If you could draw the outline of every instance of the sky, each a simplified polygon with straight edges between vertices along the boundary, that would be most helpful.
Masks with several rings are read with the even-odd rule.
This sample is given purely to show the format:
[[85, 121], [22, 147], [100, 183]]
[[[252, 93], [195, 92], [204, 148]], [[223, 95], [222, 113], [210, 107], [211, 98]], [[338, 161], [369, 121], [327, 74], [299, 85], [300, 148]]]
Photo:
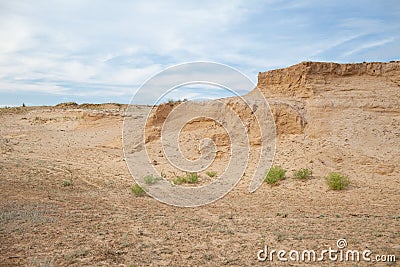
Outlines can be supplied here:
[[[0, 0], [0, 106], [41, 105], [52, 105], [63, 102], [92, 103], [115, 102], [128, 104], [135, 93], [146, 81], [166, 68], [186, 62], [197, 61], [211, 61], [231, 66], [246, 75], [255, 84], [258, 72], [285, 67], [304, 61], [326, 61], [339, 63], [400, 60], [400, 4], [399, 0], [375, 1], [313, 1], [309, 0], [297, 1], [280, 0], [260, 1], [105, 1], [97, 0], [41, 1], [10, 1]], [[171, 98], [185, 98], [218, 97], [225, 96], [224, 92], [190, 86]], [[253, 88], [241, 88], [245, 91]]]

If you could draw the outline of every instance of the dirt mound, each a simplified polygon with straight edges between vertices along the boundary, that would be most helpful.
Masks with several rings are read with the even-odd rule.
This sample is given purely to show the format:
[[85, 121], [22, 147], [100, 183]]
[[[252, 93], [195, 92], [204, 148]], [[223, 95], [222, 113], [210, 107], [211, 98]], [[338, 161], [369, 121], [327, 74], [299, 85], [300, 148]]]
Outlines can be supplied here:
[[60, 103], [55, 106], [57, 108], [77, 108], [79, 105], [75, 102], [66, 102], [64, 103]]
[[79, 104], [78, 108], [85, 109], [92, 109], [107, 110], [114, 109], [118, 110], [126, 107], [127, 105], [116, 103], [110, 103], [94, 104], [84, 103], [80, 105]]
[[[310, 142], [321, 143], [328, 143], [333, 146], [340, 146], [347, 145], [346, 150], [350, 148], [362, 155], [372, 156], [371, 147], [382, 153], [389, 153], [396, 157], [400, 156], [400, 152], [387, 147], [388, 143], [395, 147], [400, 141], [400, 112], [398, 108], [400, 104], [400, 62], [343, 64], [315, 62], [305, 62], [283, 69], [274, 70], [259, 74], [257, 88], [244, 97], [251, 103], [250, 107], [237, 97], [222, 99], [240, 118], [247, 130], [251, 146], [255, 147], [260, 145], [260, 130], [253, 114], [258, 100], [253, 97], [257, 90], [261, 91], [269, 102], [274, 119], [278, 138], [283, 140], [294, 139], [299, 137]], [[213, 123], [208, 119], [197, 119], [182, 130], [182, 142], [192, 144], [193, 137], [206, 136], [216, 142], [221, 157], [228, 152], [229, 138], [224, 132], [212, 132]], [[160, 142], [162, 125], [171, 111], [181, 103], [166, 103], [154, 108], [146, 127], [146, 142]], [[325, 154], [331, 155], [322, 162], [321, 170], [325, 168], [325, 162], [336, 162], [331, 150]], [[185, 154], [189, 155], [194, 152], [193, 147], [186, 145], [189, 152]], [[378, 164], [388, 164], [377, 160], [373, 160]], [[308, 161], [315, 162], [311, 157]], [[286, 165], [294, 165], [293, 162]], [[210, 105], [215, 105], [210, 101]]]
[[63, 103], [60, 103], [55, 106], [55, 108], [68, 109], [81, 109], [100, 110], [108, 110], [113, 109], [118, 110], [126, 108], [127, 105], [123, 104], [115, 103], [92, 104], [88, 103], [78, 104], [75, 102], [67, 102]]
[[[365, 110], [370, 110], [397, 113], [399, 104], [400, 68], [399, 60], [387, 63], [374, 62], [370, 63], [344, 64], [320, 62], [305, 62], [286, 68], [259, 73], [257, 86], [255, 90], [259, 90], [267, 97], [274, 115], [278, 135], [287, 134], [300, 134], [304, 133], [308, 123], [317, 120], [324, 111], [352, 108], [361, 108]], [[159, 130], [168, 115], [180, 102], [162, 104], [155, 109], [148, 123], [152, 127]], [[251, 118], [252, 111], [245, 105], [235, 98], [229, 98], [225, 100], [241, 118], [243, 118], [250, 129], [256, 124]], [[153, 140], [159, 136], [155, 130], [155, 134], [149, 134], [148, 141]], [[314, 133], [319, 132], [324, 132], [327, 127], [321, 125], [320, 129], [313, 129]], [[198, 129], [204, 128], [199, 120]], [[250, 97], [253, 92], [248, 93]]]

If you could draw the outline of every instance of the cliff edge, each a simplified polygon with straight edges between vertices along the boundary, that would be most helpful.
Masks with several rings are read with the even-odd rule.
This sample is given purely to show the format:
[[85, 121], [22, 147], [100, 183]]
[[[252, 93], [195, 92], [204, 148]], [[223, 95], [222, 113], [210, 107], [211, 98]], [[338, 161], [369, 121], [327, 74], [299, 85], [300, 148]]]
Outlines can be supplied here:
[[400, 61], [393, 61], [388, 63], [376, 62], [343, 64], [323, 62], [303, 62], [286, 68], [273, 70], [259, 73], [257, 87], [267, 96], [284, 96], [304, 98], [310, 97], [319, 93], [324, 86], [328, 89], [338, 80], [342, 79], [353, 80], [365, 79], [385, 82], [394, 86], [400, 86]]
[[[243, 97], [249, 101], [252, 107], [260, 102], [258, 90], [264, 95], [270, 105], [275, 123], [277, 138], [277, 153], [275, 159], [275, 164], [295, 169], [299, 166], [309, 166], [317, 174], [323, 174], [329, 171], [341, 171], [357, 174], [361, 170], [364, 175], [398, 175], [400, 169], [395, 162], [400, 162], [400, 61], [384, 63], [375, 62], [369, 63], [344, 64], [317, 62], [303, 62], [287, 68], [259, 73], [257, 87], [252, 91]], [[215, 124], [205, 119], [191, 123], [181, 133], [182, 147], [186, 146], [191, 155], [197, 154], [197, 146], [193, 145], [193, 140], [200, 140], [205, 137], [214, 141], [218, 147], [218, 157], [222, 162], [226, 162], [225, 156], [229, 154], [229, 136]], [[257, 123], [253, 115], [254, 109], [243, 104], [237, 96], [222, 100], [236, 112], [246, 126], [253, 152], [259, 148], [261, 138]], [[155, 144], [160, 140], [162, 124], [170, 111], [180, 103], [168, 104], [157, 106], [149, 120], [146, 128], [148, 132], [147, 141]], [[223, 167], [217, 167], [218, 172], [222, 172]], [[153, 150], [161, 151], [160, 145]], [[163, 158], [156, 158], [157, 162], [161, 162]], [[213, 106], [213, 100], [208, 105]]]

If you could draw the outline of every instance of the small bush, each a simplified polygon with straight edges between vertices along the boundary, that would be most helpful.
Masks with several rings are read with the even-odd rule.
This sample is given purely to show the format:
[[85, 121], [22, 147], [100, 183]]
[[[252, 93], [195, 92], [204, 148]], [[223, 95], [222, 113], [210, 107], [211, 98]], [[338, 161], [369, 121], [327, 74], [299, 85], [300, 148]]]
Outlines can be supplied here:
[[312, 171], [311, 170], [306, 168], [303, 168], [299, 170], [294, 173], [294, 177], [298, 179], [305, 179], [309, 178], [312, 174]]
[[278, 181], [286, 179], [286, 170], [285, 170], [278, 166], [275, 166], [271, 167], [266, 176], [264, 180], [266, 183], [271, 184], [276, 184]]
[[178, 185], [180, 185], [186, 183], [193, 184], [198, 182], [199, 176], [197, 173], [186, 173], [186, 176], [180, 176], [176, 177], [173, 181], [173, 184]]
[[186, 183], [186, 177], [184, 176], [180, 176], [176, 177], [173, 181], [173, 184], [178, 185], [180, 185]]
[[211, 176], [211, 178], [216, 176], [217, 172], [213, 171], [207, 171], [206, 173], [210, 178]]
[[148, 175], [144, 177], [144, 182], [149, 185], [154, 184], [158, 181], [160, 180], [160, 178], [154, 177], [152, 175]]
[[199, 175], [196, 173], [188, 173], [186, 177], [186, 179], [187, 183], [192, 184], [197, 183], [198, 181]]
[[62, 181], [62, 185], [63, 187], [72, 186], [73, 184], [72, 180], [70, 179], [66, 179]]
[[144, 189], [140, 186], [141, 185], [136, 184], [135, 185], [131, 187], [131, 192], [137, 197], [143, 196], [145, 193]]
[[348, 186], [350, 182], [348, 176], [337, 173], [331, 172], [333, 173], [330, 173], [325, 177], [328, 187], [333, 190], [341, 190]]

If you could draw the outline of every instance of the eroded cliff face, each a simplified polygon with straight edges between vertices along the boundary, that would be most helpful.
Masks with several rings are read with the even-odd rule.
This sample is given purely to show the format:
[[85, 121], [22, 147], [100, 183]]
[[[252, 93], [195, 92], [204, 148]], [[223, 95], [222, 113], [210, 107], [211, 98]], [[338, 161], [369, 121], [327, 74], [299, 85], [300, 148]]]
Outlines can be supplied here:
[[[374, 175], [393, 175], [398, 171], [395, 162], [400, 162], [400, 61], [386, 63], [375, 62], [369, 63], [344, 64], [313, 62], [305, 62], [286, 68], [260, 73], [257, 87], [266, 97], [270, 103], [274, 114], [280, 140], [293, 140], [299, 137], [302, 141], [293, 146], [287, 156], [277, 153], [277, 162], [293, 162], [293, 157], [298, 157], [298, 161], [306, 164], [305, 158], [310, 157], [315, 169], [319, 166], [322, 173], [327, 168], [332, 170], [343, 168], [360, 171], [362, 169]], [[284, 117], [278, 107], [284, 104], [288, 107], [283, 111]]]
[[[376, 174], [390, 175], [398, 171], [395, 162], [400, 162], [400, 61], [395, 62], [345, 64], [314, 62], [303, 62], [287, 68], [259, 73], [257, 87], [244, 97], [250, 104], [250, 108], [234, 97], [222, 100], [236, 112], [248, 129], [250, 145], [256, 150], [260, 143], [260, 131], [252, 115], [254, 108], [260, 100], [256, 96], [259, 90], [268, 101], [274, 118], [278, 143], [276, 163], [289, 166], [307, 166], [311, 164], [316, 172], [324, 173], [328, 169], [334, 170], [346, 167], [352, 170], [352, 164], [359, 165]], [[224, 163], [229, 152], [229, 135], [207, 119], [200, 120], [191, 123], [182, 132], [182, 147], [186, 147], [193, 154], [197, 147], [192, 144], [194, 140], [201, 140], [202, 136], [212, 139], [219, 148], [218, 157]], [[173, 108], [169, 103], [156, 108], [147, 126], [149, 135], [146, 140], [153, 143], [160, 139], [162, 122]]]
[[328, 90], [333, 85], [337, 84], [337, 81], [345, 81], [343, 86], [350, 83], [348, 81], [353, 80], [355, 83], [361, 79], [387, 82], [399, 86], [400, 84], [400, 61], [394, 61], [387, 63], [376, 62], [366, 63], [344, 64], [320, 62], [303, 62], [287, 68], [280, 69], [259, 73], [257, 87], [268, 97], [283, 97], [306, 98], [316, 95], [324, 88]]
[[[332, 132], [336, 126], [334, 122], [347, 110], [358, 110], [358, 112], [367, 111], [395, 114], [399, 114], [400, 84], [400, 60], [387, 63], [374, 62], [370, 63], [342, 64], [319, 62], [305, 62], [286, 68], [259, 73], [257, 88], [244, 97], [249, 97], [249, 101], [258, 101], [251, 96], [259, 89], [269, 102], [275, 120], [277, 135], [292, 134], [301, 134], [318, 135], [324, 133]], [[229, 98], [225, 100], [244, 120], [248, 121], [247, 125], [252, 128], [253, 123], [248, 108], [236, 98]], [[163, 104], [158, 107], [151, 118], [149, 125], [160, 126], [173, 108], [172, 104]]]
[[307, 133], [311, 135], [318, 135], [322, 133], [332, 132], [336, 126], [333, 122], [337, 121], [333, 116], [339, 117], [347, 110], [366, 110], [395, 113], [399, 113], [400, 85], [400, 61], [394, 61], [387, 63], [376, 62], [368, 63], [344, 64], [320, 62], [303, 62], [287, 68], [259, 73], [257, 86], [256, 90], [260, 90], [269, 101], [276, 120], [278, 134], [300, 134]]

